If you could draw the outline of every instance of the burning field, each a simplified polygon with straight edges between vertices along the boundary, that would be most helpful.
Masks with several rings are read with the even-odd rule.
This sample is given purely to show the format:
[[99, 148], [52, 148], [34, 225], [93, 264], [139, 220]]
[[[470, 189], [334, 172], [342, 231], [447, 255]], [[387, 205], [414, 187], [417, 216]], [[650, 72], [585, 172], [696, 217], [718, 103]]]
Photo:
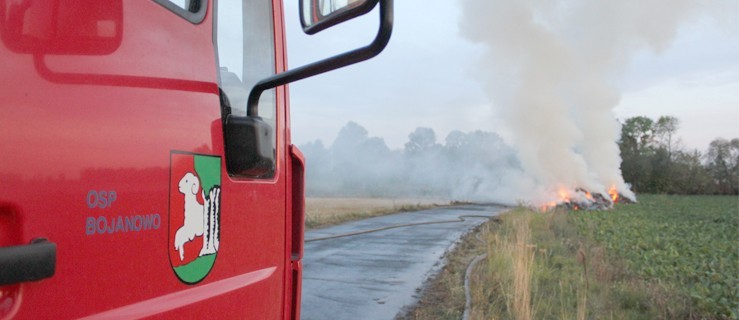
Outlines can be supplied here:
[[557, 192], [559, 199], [545, 204], [540, 207], [541, 211], [547, 211], [556, 208], [563, 208], [571, 210], [608, 210], [613, 208], [616, 203], [634, 203], [635, 199], [626, 197], [618, 192], [615, 186], [611, 186], [608, 190], [606, 194], [598, 193], [592, 193], [580, 188], [576, 189], [574, 192], [570, 192], [565, 189], [561, 189]]
[[627, 69], [633, 57], [645, 51], [660, 52], [673, 41], [680, 23], [702, 12], [700, 4], [684, 2], [678, 5], [661, 1], [652, 1], [639, 7], [621, 2], [598, 2], [579, 0], [545, 2], [469, 0], [465, 2], [460, 26], [463, 36], [487, 49], [475, 69], [489, 98], [502, 120], [528, 180], [521, 192], [526, 202], [543, 209], [560, 206], [576, 209], [609, 209], [617, 201], [636, 201], [636, 197], [622, 177], [619, 146], [620, 126], [614, 115], [614, 109], [622, 98], [617, 76]]

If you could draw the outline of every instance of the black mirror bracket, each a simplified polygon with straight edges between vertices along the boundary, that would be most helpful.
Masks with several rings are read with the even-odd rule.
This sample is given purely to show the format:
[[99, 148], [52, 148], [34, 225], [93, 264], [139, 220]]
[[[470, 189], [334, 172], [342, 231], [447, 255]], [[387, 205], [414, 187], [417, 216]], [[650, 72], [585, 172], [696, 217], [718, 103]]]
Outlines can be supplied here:
[[374, 57], [381, 53], [387, 45], [391, 37], [393, 26], [393, 0], [379, 0], [380, 23], [377, 35], [369, 45], [356, 49], [288, 71], [266, 78], [258, 82], [252, 89], [249, 95], [247, 103], [247, 116], [258, 116], [258, 103], [262, 93], [267, 90], [283, 85], [317, 75], [364, 61]]
[[274, 134], [270, 126], [259, 117], [258, 104], [262, 93], [267, 90], [370, 59], [382, 52], [389, 42], [393, 26], [393, 0], [379, 0], [380, 23], [376, 37], [369, 45], [271, 76], [260, 81], [252, 88], [247, 101], [247, 117], [235, 116], [226, 109], [227, 114], [224, 120], [224, 135], [225, 141], [226, 163], [229, 175], [243, 177], [264, 178], [273, 176], [275, 165]]

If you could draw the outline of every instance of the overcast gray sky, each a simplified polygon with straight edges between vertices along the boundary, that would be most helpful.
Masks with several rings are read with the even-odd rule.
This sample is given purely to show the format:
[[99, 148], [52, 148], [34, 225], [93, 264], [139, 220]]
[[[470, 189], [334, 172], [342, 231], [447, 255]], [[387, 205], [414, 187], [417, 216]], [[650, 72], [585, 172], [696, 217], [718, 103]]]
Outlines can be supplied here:
[[[485, 48], [464, 38], [459, 29], [462, 0], [395, 0], [395, 28], [389, 45], [381, 55], [369, 61], [291, 84], [292, 138], [297, 145], [321, 138], [327, 146], [332, 143], [339, 129], [349, 121], [355, 121], [368, 129], [370, 135], [384, 138], [390, 148], [402, 148], [410, 132], [420, 126], [433, 128], [441, 142], [451, 130], [469, 131], [477, 129], [496, 132], [509, 139], [509, 134], [475, 74], [475, 62], [483, 57]], [[682, 24], [674, 41], [665, 49], [657, 53], [645, 50], [636, 53], [628, 69], [622, 70], [614, 80], [622, 90], [621, 102], [613, 111], [619, 120], [642, 114], [655, 118], [661, 115], [673, 115], [681, 120], [680, 135], [685, 147], [705, 150], [711, 140], [717, 137], [736, 138], [739, 134], [739, 1], [730, 1], [730, 8], [717, 15], [705, 15]], [[289, 66], [295, 67], [366, 44], [374, 37], [378, 18], [375, 12], [312, 36], [305, 36], [300, 29], [296, 0], [285, 1], [286, 11]]]

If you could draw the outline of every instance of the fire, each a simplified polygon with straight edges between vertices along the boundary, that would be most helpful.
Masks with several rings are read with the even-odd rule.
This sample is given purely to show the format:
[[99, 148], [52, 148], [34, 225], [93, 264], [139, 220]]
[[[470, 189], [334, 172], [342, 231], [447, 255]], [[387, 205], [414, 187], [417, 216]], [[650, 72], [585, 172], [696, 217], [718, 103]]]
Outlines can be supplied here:
[[557, 203], [555, 202], [550, 202], [541, 206], [541, 211], [544, 212], [545, 212], [557, 206]]
[[560, 188], [557, 192], [559, 197], [559, 200], [555, 201], [551, 201], [545, 204], [541, 205], [541, 211], [547, 211], [557, 206], [562, 203], [567, 203], [571, 202], [571, 198], [568, 190], [564, 188]]
[[619, 195], [615, 185], [613, 185], [608, 191], [609, 196], [610, 194], [611, 199], [614, 204], [617, 203], [619, 199]]
[[607, 190], [607, 194], [604, 192], [591, 192], [583, 188], [579, 188], [571, 189], [563, 187], [558, 188], [550, 201], [539, 205], [542, 212], [548, 211], [554, 208], [560, 207], [574, 211], [581, 210], [607, 210], [613, 208], [613, 205], [624, 200], [628, 202], [628, 198], [622, 199], [615, 184], [610, 187]]
[[569, 202], [570, 201], [570, 197], [568, 191], [562, 188], [560, 188], [560, 189], [558, 192], [561, 201], [565, 202]]

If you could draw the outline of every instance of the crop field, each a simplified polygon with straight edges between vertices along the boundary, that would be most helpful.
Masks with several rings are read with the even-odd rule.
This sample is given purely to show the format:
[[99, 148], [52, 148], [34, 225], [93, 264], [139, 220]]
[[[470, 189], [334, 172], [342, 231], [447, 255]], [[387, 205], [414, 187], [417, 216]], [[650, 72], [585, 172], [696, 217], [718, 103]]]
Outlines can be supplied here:
[[739, 197], [725, 196], [641, 196], [637, 205], [623, 205], [611, 212], [586, 212], [573, 214], [582, 232], [587, 233], [597, 242], [603, 245], [607, 252], [624, 260], [626, 267], [638, 277], [648, 281], [670, 283], [689, 296], [696, 311], [702, 314], [738, 318], [737, 311], [739, 307]]
[[739, 319], [739, 196], [679, 196], [641, 195], [637, 204], [618, 204], [613, 211], [572, 211], [558, 209], [543, 213], [520, 207], [502, 217], [501, 222], [488, 222], [475, 237], [471, 237], [447, 258], [447, 265], [424, 293], [418, 307], [409, 314], [409, 319], [458, 319], [464, 310], [464, 274], [468, 264], [477, 255], [486, 255], [471, 272], [471, 300], [470, 319]]

